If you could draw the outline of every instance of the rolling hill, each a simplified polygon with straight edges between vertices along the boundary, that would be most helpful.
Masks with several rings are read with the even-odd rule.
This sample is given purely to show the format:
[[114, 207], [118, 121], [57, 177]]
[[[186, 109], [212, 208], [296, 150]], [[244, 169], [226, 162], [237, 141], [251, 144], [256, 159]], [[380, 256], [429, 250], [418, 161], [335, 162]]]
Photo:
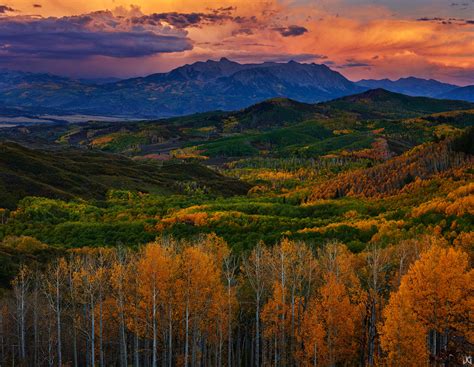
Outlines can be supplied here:
[[206, 156], [210, 158], [252, 156], [262, 153], [279, 156], [294, 154], [312, 157], [347, 150], [370, 149], [373, 144], [381, 139], [387, 140], [392, 154], [399, 154], [412, 146], [445, 134], [451, 130], [471, 126], [474, 104], [461, 101], [440, 100], [422, 97], [411, 97], [379, 89], [318, 104], [308, 104], [282, 98], [271, 99], [235, 112], [210, 112], [168, 119], [134, 122], [98, 122], [19, 127], [0, 130], [0, 138], [40, 147], [56, 144], [87, 147], [114, 153], [167, 159], [175, 153], [181, 156]]
[[336, 110], [355, 113], [365, 119], [395, 119], [413, 117], [439, 112], [471, 109], [474, 105], [468, 102], [452, 100], [441, 100], [432, 98], [407, 96], [403, 94], [391, 92], [383, 89], [374, 89], [363, 93], [344, 97], [325, 103], [320, 104], [321, 107], [329, 108], [329, 112]]
[[203, 166], [192, 163], [167, 163], [163, 165], [148, 161], [134, 161], [126, 157], [98, 152], [93, 152], [76, 149], [36, 150], [30, 149], [15, 143], [5, 142], [0, 144], [0, 202], [2, 207], [13, 208], [20, 199], [26, 196], [41, 196], [65, 199], [81, 198], [86, 199], [103, 199], [109, 189], [118, 189], [167, 194], [183, 192], [186, 183], [214, 194], [223, 195], [245, 194], [249, 188], [247, 184], [221, 175]]

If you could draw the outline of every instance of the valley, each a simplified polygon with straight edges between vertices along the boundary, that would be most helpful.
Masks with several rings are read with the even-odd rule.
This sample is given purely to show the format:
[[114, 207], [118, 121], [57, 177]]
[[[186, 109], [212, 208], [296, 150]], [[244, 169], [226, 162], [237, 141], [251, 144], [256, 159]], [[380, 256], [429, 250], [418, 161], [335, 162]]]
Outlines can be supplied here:
[[[23, 223], [29, 223], [28, 233], [50, 245], [73, 247], [101, 245], [113, 246], [118, 243], [143, 244], [160, 235], [189, 239], [200, 233], [218, 233], [238, 252], [250, 249], [258, 240], [273, 243], [285, 237], [315, 243], [333, 240], [343, 241], [354, 251], [360, 251], [389, 223], [402, 223], [409, 232], [418, 219], [411, 218], [411, 212], [472, 181], [472, 127], [474, 119], [474, 104], [406, 96], [381, 90], [374, 91], [318, 104], [306, 104], [286, 99], [273, 99], [236, 112], [213, 112], [157, 121], [121, 122], [98, 121], [63, 125], [18, 127], [0, 130], [0, 138], [11, 142], [0, 145], [2, 150], [0, 183], [3, 207], [12, 211], [12, 218], [3, 229], [3, 236], [24, 234]], [[33, 213], [45, 205], [60, 215], [49, 224]], [[113, 224], [123, 226], [123, 231], [114, 236], [104, 236], [101, 230]], [[472, 213], [469, 208], [460, 215], [469, 223]], [[131, 228], [142, 228], [144, 235], [138, 239]], [[359, 225], [365, 221], [372, 224], [364, 229]], [[409, 170], [401, 177], [401, 167]], [[26, 149], [18, 143], [35, 147]]]
[[[195, 329], [213, 338], [196, 337], [203, 343], [192, 347], [198, 353], [215, 346], [213, 326], [216, 319], [228, 326], [227, 335], [235, 338], [226, 347], [233, 364], [253, 365], [252, 344], [259, 343], [267, 349], [257, 358], [268, 361], [278, 352], [292, 365], [317, 358], [330, 365], [327, 353], [314, 351], [311, 341], [317, 338], [319, 345], [341, 351], [348, 341], [354, 345], [343, 354], [354, 366], [374, 342], [389, 351], [393, 348], [387, 336], [397, 332], [389, 323], [374, 324], [369, 317], [393, 318], [395, 305], [388, 294], [400, 294], [395, 283], [416, 276], [414, 267], [462, 264], [456, 274], [436, 268], [436, 281], [428, 286], [435, 287], [439, 279], [449, 278], [461, 298], [466, 297], [474, 244], [474, 103], [414, 97], [377, 89], [320, 103], [304, 103], [277, 97], [234, 112], [217, 111], [164, 119], [125, 121], [102, 119], [64, 123], [24, 125], [0, 129], [0, 285], [6, 294], [24, 284], [35, 294], [34, 279], [48, 279], [56, 273], [59, 292], [77, 292], [77, 297], [91, 297], [103, 307], [97, 318], [110, 328], [122, 327], [129, 341], [118, 347], [108, 346], [107, 351], [133, 351], [142, 361], [150, 360], [152, 350], [160, 351], [161, 359], [182, 358], [186, 315], [184, 290], [197, 289], [188, 312]], [[145, 331], [121, 323], [114, 315], [122, 313], [129, 324], [139, 315], [147, 315], [152, 304], [148, 288], [141, 288], [140, 302], [123, 308], [117, 301], [117, 288], [131, 301], [136, 287], [149, 287], [148, 277], [160, 271], [160, 285], [170, 293], [160, 295], [160, 330], [177, 345], [170, 347], [160, 340], [158, 349], [148, 348], [150, 324], [144, 324]], [[270, 348], [275, 337], [281, 335], [281, 320], [272, 318], [283, 310], [287, 321], [291, 319], [291, 298], [279, 280], [283, 273], [291, 277], [291, 288], [309, 305], [299, 326], [303, 330]], [[90, 319], [73, 309], [81, 304], [95, 314], [87, 300], [64, 294], [60, 304], [71, 308], [61, 312], [61, 325], [92, 334]], [[331, 347], [319, 331], [337, 326], [336, 322], [310, 313], [314, 310], [330, 315], [335, 306], [351, 314], [343, 334], [334, 339], [341, 344]], [[447, 346], [457, 362], [470, 350], [462, 327]], [[63, 358], [72, 359], [74, 346], [65, 342]], [[256, 301], [255, 281], [261, 277], [262, 301]], [[50, 289], [37, 294], [41, 303], [54, 296]], [[98, 340], [117, 340], [117, 333], [112, 330]], [[164, 316], [166, 301], [177, 310], [170, 316]], [[340, 291], [341, 303], [323, 297]], [[368, 338], [374, 326], [381, 334], [371, 342]], [[372, 275], [384, 285], [375, 290]], [[39, 345], [45, 348], [48, 341], [37, 335]], [[103, 348], [108, 362], [119, 363]], [[99, 277], [92, 291], [91, 273]], [[262, 328], [263, 334], [252, 342], [257, 329]], [[337, 263], [340, 278], [330, 268]], [[248, 346], [238, 355], [239, 344]], [[420, 304], [427, 309], [428, 300], [422, 299]], [[46, 305], [37, 312], [50, 313]], [[87, 346], [88, 338], [78, 337]], [[181, 284], [192, 281], [190, 288]]]

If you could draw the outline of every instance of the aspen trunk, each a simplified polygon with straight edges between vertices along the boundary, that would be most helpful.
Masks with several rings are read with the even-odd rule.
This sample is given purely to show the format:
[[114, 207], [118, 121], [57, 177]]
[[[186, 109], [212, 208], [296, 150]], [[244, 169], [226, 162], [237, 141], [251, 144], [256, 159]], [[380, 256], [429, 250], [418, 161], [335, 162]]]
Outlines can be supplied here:
[[91, 352], [91, 359], [90, 357], [92, 367], [95, 367], [95, 326], [94, 299], [92, 295], [91, 297], [91, 302], [90, 306], [91, 310], [90, 314], [91, 322], [91, 349], [90, 354]]
[[168, 319], [169, 317], [168, 324], [168, 347], [169, 351], [168, 352], [168, 366], [171, 367], [172, 367], [173, 352], [172, 351], [173, 342], [172, 323], [172, 307], [170, 303], [169, 308], [169, 312]]
[[185, 350], [184, 367], [188, 367], [189, 351], [189, 300], [186, 301], [185, 320]]
[[153, 338], [153, 342], [152, 361], [152, 365], [153, 367], [157, 367], [157, 327], [156, 323], [157, 307], [157, 302], [156, 285], [154, 280], [153, 289], [153, 297], [152, 314], [152, 318]]
[[62, 355], [61, 334], [61, 314], [60, 297], [60, 293], [59, 274], [57, 274], [56, 281], [56, 312], [57, 334], [57, 348], [58, 362], [58, 366], [61, 367], [62, 365]]

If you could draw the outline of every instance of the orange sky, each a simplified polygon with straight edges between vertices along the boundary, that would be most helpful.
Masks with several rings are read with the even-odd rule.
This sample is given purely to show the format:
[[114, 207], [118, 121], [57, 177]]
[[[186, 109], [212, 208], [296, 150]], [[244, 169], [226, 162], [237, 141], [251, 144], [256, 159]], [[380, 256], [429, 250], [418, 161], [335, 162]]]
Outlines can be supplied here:
[[[134, 7], [126, 0], [4, 0], [3, 5], [15, 11], [5, 11], [0, 19], [17, 18], [30, 27], [32, 16], [70, 21], [69, 17], [110, 9], [113, 15], [94, 15], [94, 22], [87, 25], [87, 30], [93, 32], [123, 32], [125, 41], [131, 43], [134, 38], [127, 39], [125, 32], [151, 32], [160, 37], [172, 35], [181, 39], [168, 50], [156, 44], [153, 52], [127, 51], [108, 54], [95, 54], [91, 49], [88, 57], [68, 57], [69, 48], [64, 48], [64, 57], [55, 57], [42, 50], [31, 59], [23, 52], [26, 46], [22, 45], [22, 53], [11, 56], [16, 46], [10, 39], [4, 40], [4, 60], [14, 60], [15, 65], [36, 71], [47, 71], [69, 75], [94, 76], [104, 75], [133, 76], [168, 70], [181, 64], [211, 58], [215, 59], [224, 56], [241, 62], [282, 61], [293, 59], [304, 62], [324, 63], [351, 79], [388, 77], [393, 79], [410, 75], [441, 80], [462, 85], [474, 84], [474, 0], [463, 0], [458, 2], [439, 0], [379, 0], [226, 0], [222, 1], [208, 0], [132, 0]], [[187, 26], [168, 23], [162, 16], [158, 27], [148, 22], [143, 27], [127, 20], [156, 13], [171, 13], [182, 14], [198, 13], [206, 15], [205, 19]], [[148, 48], [148, 41], [140, 39], [140, 47]], [[2, 57], [2, 37], [0, 32], [0, 64]], [[44, 36], [53, 37], [49, 27]], [[104, 45], [108, 45], [106, 35], [102, 34]]]

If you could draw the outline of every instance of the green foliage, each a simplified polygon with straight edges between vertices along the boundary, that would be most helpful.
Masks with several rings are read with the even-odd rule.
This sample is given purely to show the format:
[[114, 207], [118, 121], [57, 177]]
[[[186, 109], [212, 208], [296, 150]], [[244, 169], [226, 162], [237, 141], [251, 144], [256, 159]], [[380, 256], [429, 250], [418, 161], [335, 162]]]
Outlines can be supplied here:
[[34, 238], [27, 236], [9, 236], [0, 241], [0, 286], [8, 286], [10, 281], [18, 272], [21, 265], [25, 264], [33, 267], [42, 267], [54, 258], [58, 256], [63, 256], [65, 252], [64, 248], [57, 248], [48, 246]]
[[[28, 149], [14, 143], [0, 143], [0, 281], [4, 285], [22, 262], [44, 262], [67, 248], [123, 245], [135, 247], [163, 236], [191, 240], [205, 233], [215, 233], [225, 239], [236, 254], [249, 250], [260, 240], [271, 245], [285, 237], [306, 242], [316, 249], [332, 241], [344, 242], [355, 253], [372, 244], [387, 245], [435, 231], [453, 244], [461, 234], [473, 231], [474, 219], [465, 202], [458, 213], [430, 209], [415, 215], [416, 208], [443, 200], [460, 187], [472, 183], [473, 128], [473, 110], [449, 111], [455, 108], [473, 107], [460, 102], [420, 99], [376, 91], [317, 105], [308, 105], [282, 99], [273, 100], [236, 112], [215, 112], [152, 122], [100, 123], [55, 127], [48, 133], [34, 127], [28, 139], [58, 140], [65, 145], [77, 145], [123, 153], [131, 156], [191, 149], [210, 158], [205, 163], [216, 166], [214, 170], [197, 163], [178, 161], [159, 162], [148, 159], [130, 159], [125, 156], [92, 150], [69, 148]], [[334, 195], [313, 195], [319, 188]], [[446, 147], [438, 154], [434, 147]]]
[[223, 195], [242, 194], [248, 190], [248, 185], [231, 178], [225, 177], [208, 168], [192, 163], [183, 163], [169, 162], [162, 164], [151, 161], [134, 161], [122, 156], [74, 149], [54, 150], [33, 150], [14, 143], [0, 143], [0, 202], [3, 207], [14, 208], [19, 200], [26, 196], [40, 196], [72, 200], [76, 198], [91, 199], [103, 199], [110, 188], [136, 191], [169, 194], [174, 194], [182, 192], [182, 188], [175, 183], [184, 181], [195, 182], [197, 186], [202, 187], [206, 186], [213, 194]]

